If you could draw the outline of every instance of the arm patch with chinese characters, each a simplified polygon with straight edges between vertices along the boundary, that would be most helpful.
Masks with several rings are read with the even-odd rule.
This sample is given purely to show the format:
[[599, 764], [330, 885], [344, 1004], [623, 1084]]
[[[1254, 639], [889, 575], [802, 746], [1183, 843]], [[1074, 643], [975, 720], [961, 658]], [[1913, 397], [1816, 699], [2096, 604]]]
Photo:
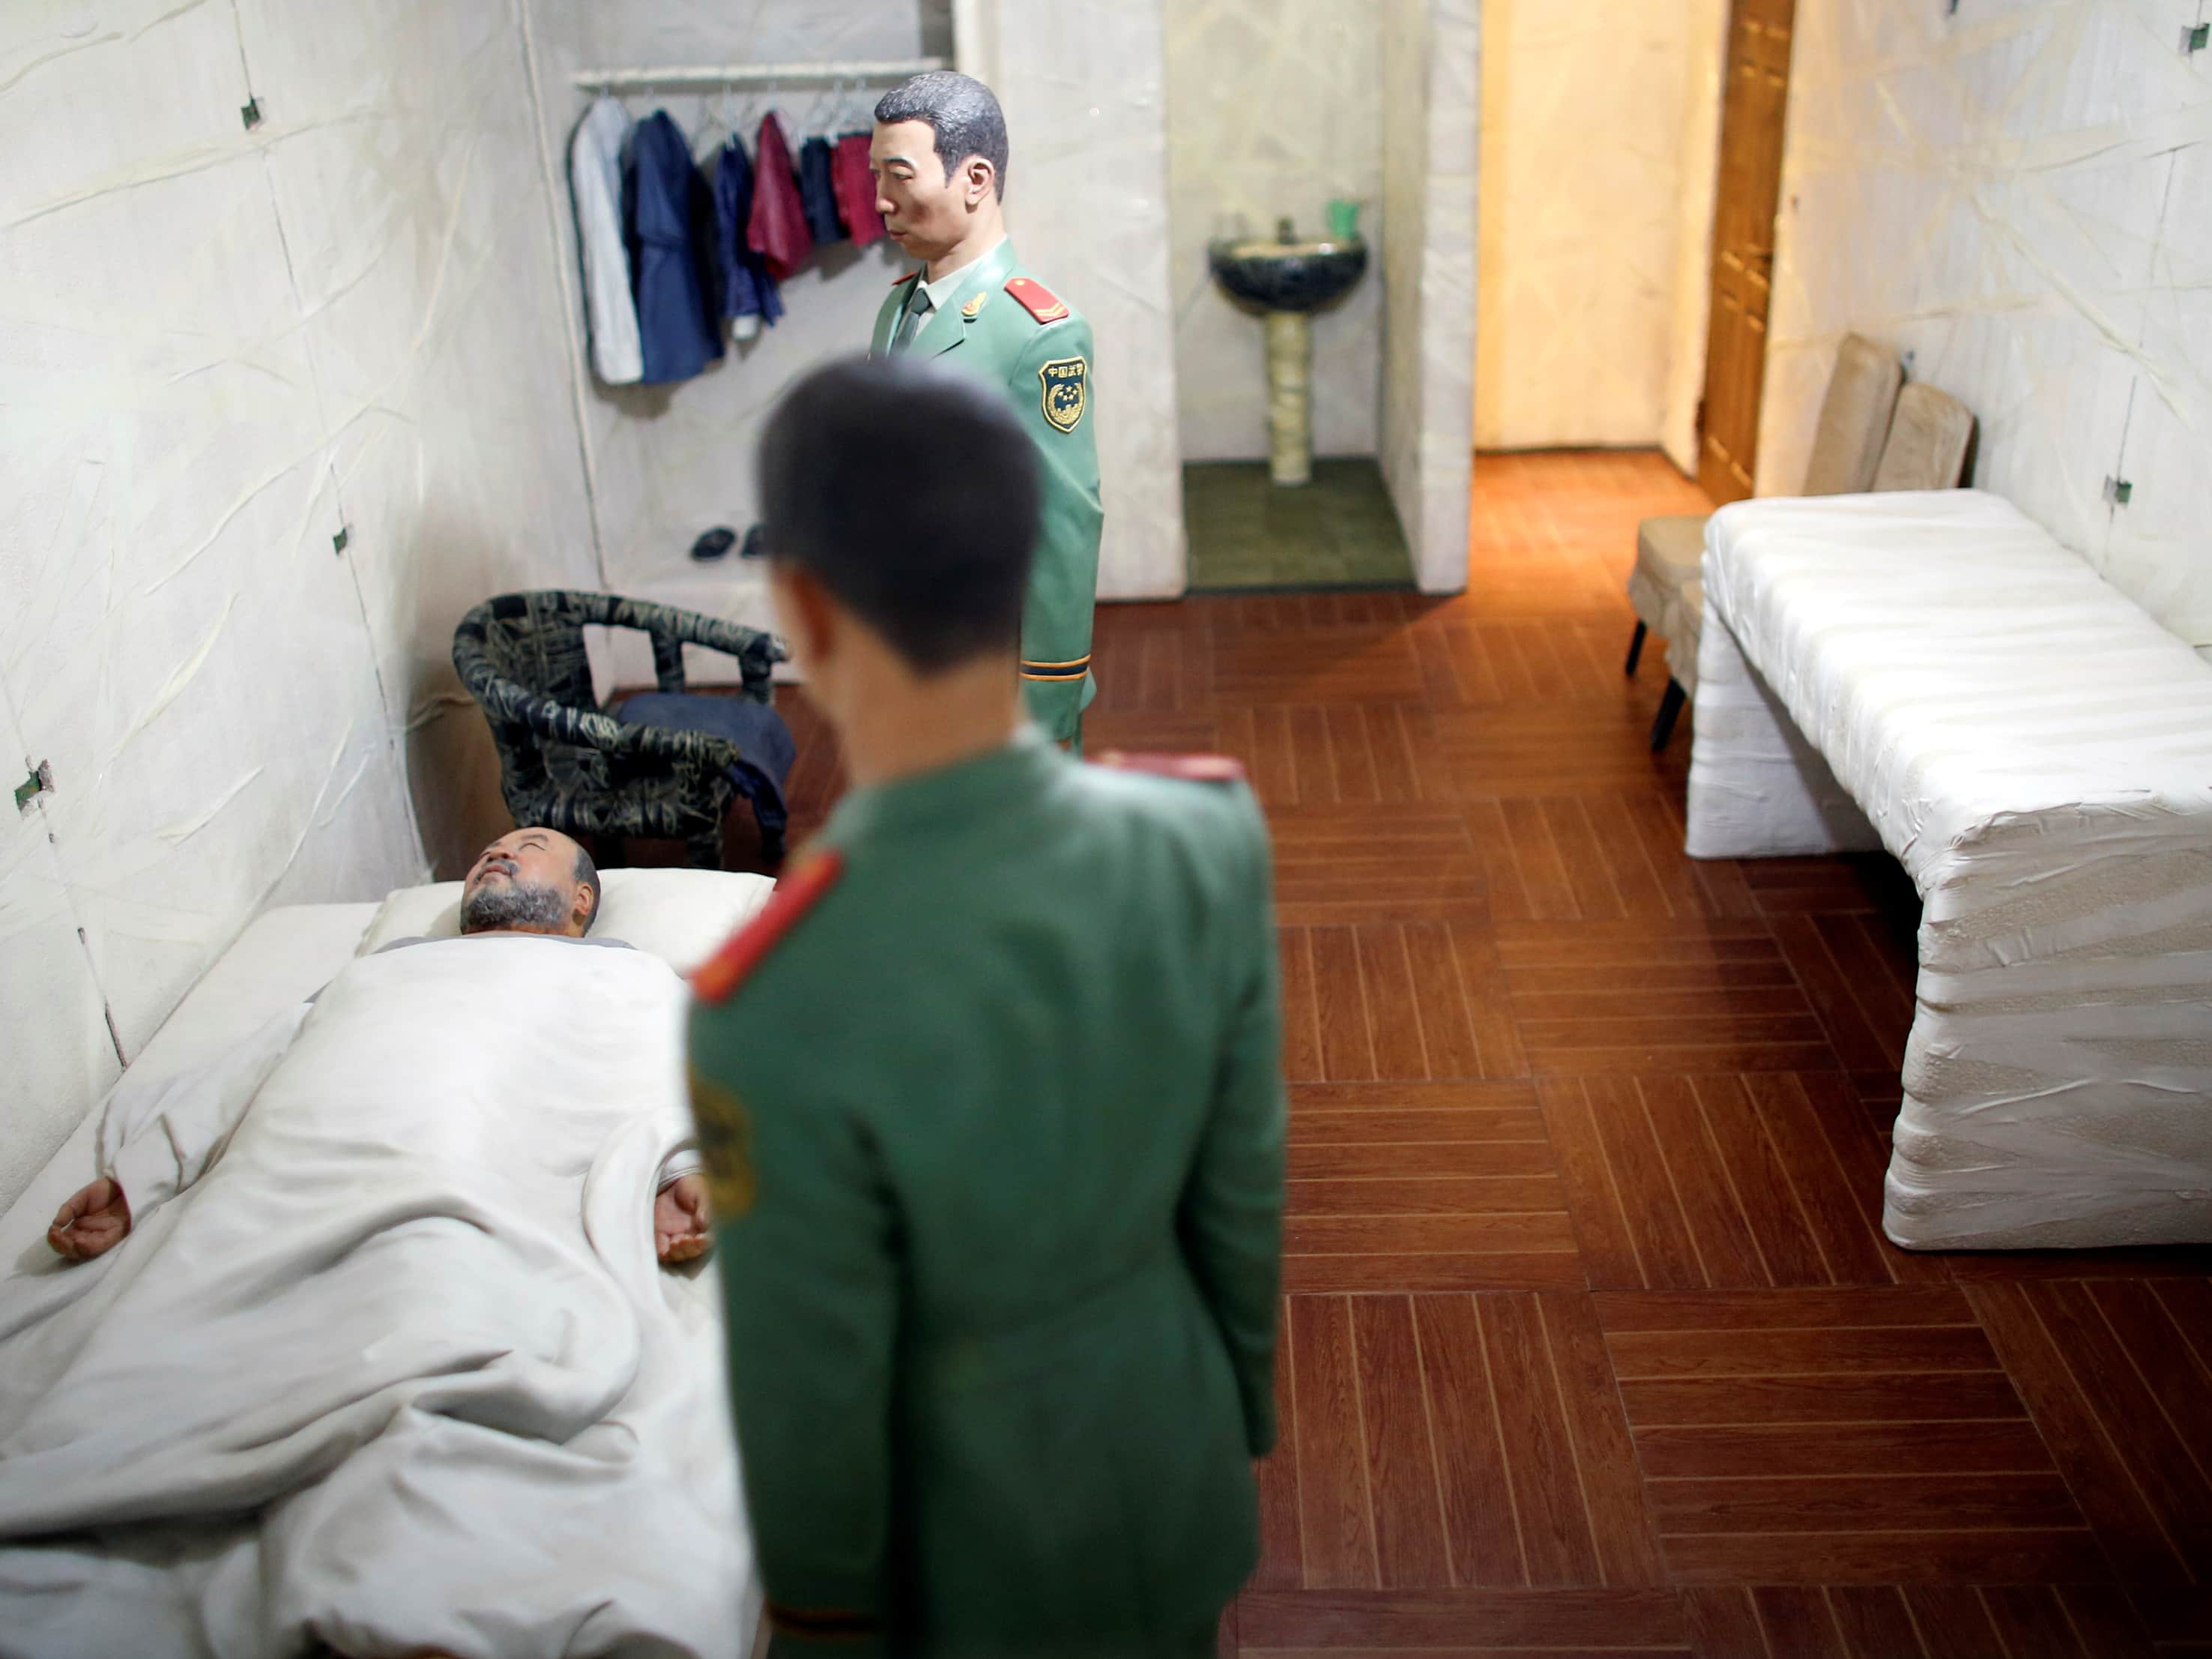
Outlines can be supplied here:
[[1048, 361], [1039, 368], [1042, 413], [1048, 424], [1063, 434], [1072, 433], [1082, 419], [1087, 407], [1087, 362], [1080, 356]]

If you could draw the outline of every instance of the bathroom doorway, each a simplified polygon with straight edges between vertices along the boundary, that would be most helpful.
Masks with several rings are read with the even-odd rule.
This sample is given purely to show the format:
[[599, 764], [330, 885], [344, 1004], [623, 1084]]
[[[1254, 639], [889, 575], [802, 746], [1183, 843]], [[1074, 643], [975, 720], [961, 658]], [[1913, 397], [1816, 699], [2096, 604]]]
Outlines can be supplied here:
[[[1385, 175], [1387, 15], [1424, 8], [1351, 6], [1340, 0], [1194, 0], [1169, 10], [1164, 40], [1177, 416], [1189, 591], [1413, 587], [1414, 565], [1382, 462], [1386, 343]], [[1223, 276], [1217, 251], [1238, 269], [1265, 264], [1264, 297]], [[1304, 481], [1270, 480], [1279, 428], [1298, 430], [1297, 455], [1276, 468]], [[1304, 278], [1322, 268], [1355, 273], [1317, 299]], [[1276, 270], [1277, 249], [1297, 270]]]
[[1674, 5], [1624, 8], [1600, 0], [1484, 0], [1477, 294], [1475, 440], [1480, 451], [1662, 450], [1686, 476], [1698, 469], [1697, 405], [1705, 380], [1713, 211], [1730, 0], [1681, 0]]

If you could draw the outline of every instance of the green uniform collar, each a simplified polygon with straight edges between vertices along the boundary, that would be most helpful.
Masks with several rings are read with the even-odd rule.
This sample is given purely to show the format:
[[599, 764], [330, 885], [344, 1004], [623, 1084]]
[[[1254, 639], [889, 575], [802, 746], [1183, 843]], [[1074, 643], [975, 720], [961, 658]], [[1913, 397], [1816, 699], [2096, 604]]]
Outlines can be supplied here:
[[1000, 289], [1018, 267], [1011, 237], [970, 265], [953, 274], [957, 279], [942, 304], [931, 312], [909, 347], [909, 351], [932, 356], [962, 343], [967, 327], [975, 320], [963, 309], [976, 295]]
[[823, 830], [824, 842], [848, 848], [881, 832], [896, 832], [946, 821], [985, 817], [1037, 798], [1060, 767], [1071, 763], [1038, 727], [1025, 725], [1006, 745], [982, 756], [896, 781], [854, 791], [836, 808]]

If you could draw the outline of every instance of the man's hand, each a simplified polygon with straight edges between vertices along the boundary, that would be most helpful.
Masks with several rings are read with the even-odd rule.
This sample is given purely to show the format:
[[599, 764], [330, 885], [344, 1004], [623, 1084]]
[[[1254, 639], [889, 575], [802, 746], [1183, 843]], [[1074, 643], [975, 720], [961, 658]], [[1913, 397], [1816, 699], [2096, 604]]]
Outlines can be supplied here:
[[691, 1261], [706, 1253], [710, 1243], [706, 1186], [701, 1175], [685, 1175], [660, 1190], [654, 1205], [654, 1230], [659, 1260], [665, 1266]]
[[101, 1177], [88, 1184], [66, 1201], [57, 1214], [46, 1237], [51, 1248], [64, 1258], [76, 1262], [90, 1260], [108, 1251], [129, 1232], [131, 1223], [130, 1210], [120, 1187], [110, 1178]]

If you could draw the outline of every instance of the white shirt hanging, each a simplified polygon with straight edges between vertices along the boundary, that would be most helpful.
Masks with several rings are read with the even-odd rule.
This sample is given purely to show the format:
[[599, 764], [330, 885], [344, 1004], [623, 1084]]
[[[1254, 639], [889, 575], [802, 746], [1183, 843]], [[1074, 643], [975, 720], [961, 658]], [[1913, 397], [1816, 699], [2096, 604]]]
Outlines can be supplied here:
[[643, 376], [642, 354], [622, 218], [621, 155], [633, 125], [620, 103], [603, 94], [577, 127], [572, 144], [571, 176], [594, 372], [602, 382], [611, 385], [635, 384]]

